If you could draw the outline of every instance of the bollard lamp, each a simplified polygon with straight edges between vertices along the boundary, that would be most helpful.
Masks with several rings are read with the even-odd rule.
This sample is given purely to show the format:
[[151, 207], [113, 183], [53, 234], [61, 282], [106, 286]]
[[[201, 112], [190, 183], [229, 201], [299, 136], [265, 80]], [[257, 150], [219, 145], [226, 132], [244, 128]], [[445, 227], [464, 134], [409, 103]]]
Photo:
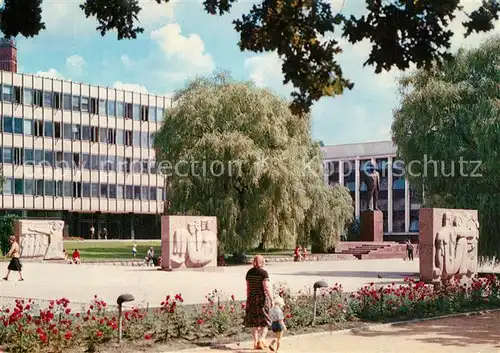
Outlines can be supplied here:
[[123, 330], [122, 306], [124, 304], [122, 303], [131, 302], [135, 300], [134, 295], [130, 294], [121, 294], [117, 299], [118, 308], [119, 314], [119, 334], [118, 341], [120, 344], [122, 340]]
[[328, 286], [328, 284], [324, 281], [318, 281], [313, 284], [314, 293], [314, 298], [313, 313], [313, 317], [312, 324], [313, 326], [315, 325], [317, 306], [317, 289], [320, 288], [327, 288]]

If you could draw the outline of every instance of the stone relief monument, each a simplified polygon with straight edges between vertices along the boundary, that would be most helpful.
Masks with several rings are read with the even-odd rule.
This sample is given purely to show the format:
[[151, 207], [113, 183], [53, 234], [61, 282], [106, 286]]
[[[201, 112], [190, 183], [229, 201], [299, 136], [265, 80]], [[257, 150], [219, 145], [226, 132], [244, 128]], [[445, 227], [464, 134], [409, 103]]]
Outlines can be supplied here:
[[45, 260], [62, 260], [65, 258], [63, 250], [63, 237], [64, 221], [54, 220], [26, 220], [24, 219], [16, 221], [15, 228], [15, 235], [19, 243], [21, 251], [21, 258], [42, 258]]
[[187, 268], [195, 268], [211, 266], [217, 266], [217, 221], [216, 217], [191, 216], [163, 216], [161, 221], [162, 223], [162, 267], [165, 269], [172, 269], [179, 268], [183, 266]]
[[363, 176], [363, 181], [367, 188], [365, 195], [365, 200], [367, 207], [367, 211], [379, 210], [378, 205], [378, 198], [380, 190], [380, 176], [378, 172], [373, 165], [374, 164], [369, 163], [366, 168], [365, 172], [360, 174]]
[[476, 210], [428, 209], [421, 209], [419, 221], [420, 231], [420, 272], [421, 280], [428, 282], [445, 282], [455, 277], [459, 278], [470, 277], [477, 273], [478, 256], [479, 224]]

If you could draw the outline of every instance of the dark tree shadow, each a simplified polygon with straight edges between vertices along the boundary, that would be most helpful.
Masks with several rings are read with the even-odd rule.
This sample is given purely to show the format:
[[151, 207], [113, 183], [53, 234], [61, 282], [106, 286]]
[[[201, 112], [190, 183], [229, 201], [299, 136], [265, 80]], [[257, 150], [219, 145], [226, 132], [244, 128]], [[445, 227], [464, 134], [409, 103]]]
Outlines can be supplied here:
[[[474, 345], [490, 345], [496, 348], [500, 348], [500, 312], [489, 313], [434, 320], [429, 320], [417, 323], [396, 325], [395, 330], [387, 331], [366, 328], [368, 329], [353, 330], [351, 334], [362, 337], [376, 337], [385, 336], [390, 339], [390, 336], [406, 336], [420, 342], [425, 343], [440, 344], [444, 346], [453, 346], [466, 347]], [[415, 336], [432, 335], [429, 337], [417, 337]], [[473, 351], [473, 347], [471, 347], [471, 352]]]

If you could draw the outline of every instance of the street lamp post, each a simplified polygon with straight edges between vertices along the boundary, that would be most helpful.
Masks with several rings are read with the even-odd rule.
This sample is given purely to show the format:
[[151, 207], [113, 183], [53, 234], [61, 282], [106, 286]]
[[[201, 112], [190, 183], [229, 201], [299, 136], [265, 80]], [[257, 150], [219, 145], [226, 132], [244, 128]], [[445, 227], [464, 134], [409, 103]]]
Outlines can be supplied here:
[[123, 303], [130, 302], [135, 300], [134, 296], [130, 294], [121, 294], [117, 299], [118, 308], [119, 314], [119, 333], [118, 342], [121, 343], [123, 334], [123, 324], [122, 311], [122, 307]]
[[314, 300], [313, 315], [312, 326], [316, 325], [315, 324], [317, 307], [317, 289], [320, 288], [327, 288], [328, 286], [328, 284], [324, 281], [318, 281], [313, 284], [314, 293]]

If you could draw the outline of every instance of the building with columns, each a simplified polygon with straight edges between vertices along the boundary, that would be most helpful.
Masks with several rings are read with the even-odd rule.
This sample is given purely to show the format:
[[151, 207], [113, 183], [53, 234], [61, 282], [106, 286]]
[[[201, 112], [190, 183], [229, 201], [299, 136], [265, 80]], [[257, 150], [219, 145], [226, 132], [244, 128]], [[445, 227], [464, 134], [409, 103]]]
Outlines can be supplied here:
[[157, 173], [153, 145], [153, 134], [159, 129], [166, 109], [172, 107], [170, 98], [32, 75], [17, 73], [15, 41], [3, 40], [0, 44], [0, 106], [1, 132], [0, 139], [2, 174], [5, 181], [0, 199], [0, 213], [14, 213], [24, 218], [53, 219], [63, 219], [68, 227], [64, 231], [71, 236], [88, 237], [90, 228], [94, 226], [96, 233], [106, 227], [109, 239], [154, 238], [160, 237], [159, 216], [164, 210], [165, 178]]
[[349, 188], [354, 203], [355, 217], [359, 218], [361, 212], [367, 208], [363, 193], [366, 192], [366, 186], [363, 182], [363, 173], [368, 163], [373, 163], [380, 175], [381, 182], [378, 206], [383, 213], [384, 227], [384, 235], [387, 240], [392, 236], [397, 236], [418, 233], [418, 221], [420, 205], [420, 199], [405, 176], [405, 169], [404, 162], [396, 158], [397, 149], [391, 141], [337, 145], [322, 147], [324, 159], [325, 182], [330, 185], [338, 183]]

